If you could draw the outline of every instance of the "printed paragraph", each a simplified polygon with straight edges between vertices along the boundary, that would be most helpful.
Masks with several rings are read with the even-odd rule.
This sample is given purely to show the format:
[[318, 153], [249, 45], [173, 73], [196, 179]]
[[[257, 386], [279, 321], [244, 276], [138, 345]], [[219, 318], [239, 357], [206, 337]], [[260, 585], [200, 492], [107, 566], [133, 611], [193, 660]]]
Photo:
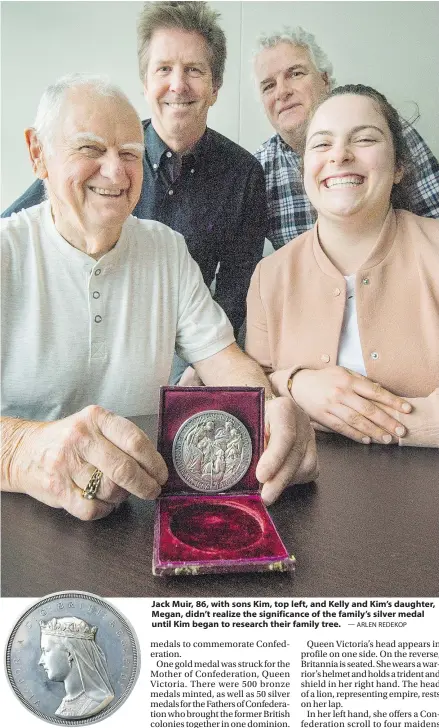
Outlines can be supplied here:
[[[216, 658], [208, 660], [200, 659], [199, 647], [206, 647], [205, 643], [182, 641], [166, 641], [151, 644], [150, 695], [151, 728], [254, 728], [287, 728], [290, 724], [290, 662], [282, 659], [272, 660], [261, 658], [246, 660], [231, 660], [221, 659], [219, 645], [229, 648], [230, 644], [226, 642], [216, 643]], [[256, 646], [253, 642], [230, 643], [235, 650]], [[164, 647], [167, 655], [166, 659], [160, 659]], [[287, 647], [286, 642], [277, 647]], [[267, 646], [261, 643], [260, 648]]]
[[[439, 699], [439, 641], [384, 641], [376, 640], [349, 640], [319, 641], [309, 640], [301, 655], [301, 708], [307, 708], [307, 720], [300, 721], [303, 728], [371, 728], [435, 728], [439, 726], [439, 712], [423, 710], [421, 706], [419, 711], [393, 711], [349, 710], [349, 700], [360, 699], [375, 705], [379, 702], [395, 699], [400, 703], [409, 699], [423, 702], [428, 699]], [[389, 722], [388, 718], [398, 718], [402, 720]], [[436, 718], [428, 722], [423, 718]]]

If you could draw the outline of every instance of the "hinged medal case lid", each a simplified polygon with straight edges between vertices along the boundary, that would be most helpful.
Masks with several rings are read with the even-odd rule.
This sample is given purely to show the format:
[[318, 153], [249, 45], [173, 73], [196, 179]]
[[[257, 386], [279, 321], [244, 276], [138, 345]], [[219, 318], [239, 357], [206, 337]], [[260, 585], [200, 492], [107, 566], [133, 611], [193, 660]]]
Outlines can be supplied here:
[[[264, 448], [264, 388], [243, 387], [161, 387], [157, 448], [168, 466], [169, 478], [158, 501], [155, 520], [153, 573], [157, 575], [190, 575], [242, 571], [284, 571], [294, 568], [294, 557], [290, 557], [259, 494], [260, 486], [256, 478], [256, 467]], [[247, 445], [245, 471], [236, 483], [223, 488], [221, 467], [216, 467], [216, 462], [225, 467], [225, 456], [229, 468], [233, 452], [233, 441], [239, 440], [238, 452], [243, 452], [242, 439]], [[198, 415], [203, 415], [204, 427], [191, 424], [199, 422]], [[197, 472], [197, 478], [190, 485], [191, 472]], [[205, 456], [208, 449], [210, 460]]]

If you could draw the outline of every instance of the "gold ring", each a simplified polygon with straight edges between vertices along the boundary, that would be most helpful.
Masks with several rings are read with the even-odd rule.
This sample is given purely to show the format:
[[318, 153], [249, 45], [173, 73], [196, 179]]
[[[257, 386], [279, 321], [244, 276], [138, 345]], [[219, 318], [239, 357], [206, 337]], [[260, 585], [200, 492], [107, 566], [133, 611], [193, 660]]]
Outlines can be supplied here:
[[93, 473], [87, 485], [82, 494], [84, 498], [89, 499], [95, 499], [97, 492], [102, 480], [103, 475], [102, 471], [96, 468]]

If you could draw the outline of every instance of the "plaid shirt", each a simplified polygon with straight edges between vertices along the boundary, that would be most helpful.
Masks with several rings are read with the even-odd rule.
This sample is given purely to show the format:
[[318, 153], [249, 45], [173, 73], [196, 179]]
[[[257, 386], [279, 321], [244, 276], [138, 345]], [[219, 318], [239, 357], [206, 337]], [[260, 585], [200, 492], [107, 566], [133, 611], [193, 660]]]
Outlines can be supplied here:
[[[267, 236], [275, 249], [280, 248], [293, 238], [299, 236], [314, 225], [316, 218], [316, 212], [307, 197], [303, 186], [301, 170], [301, 158], [278, 134], [274, 134], [254, 153], [264, 169], [268, 202], [269, 228]], [[409, 123], [405, 122], [403, 127], [404, 135], [410, 151], [414, 172], [408, 192], [412, 203], [412, 212], [420, 216], [439, 218], [439, 163], [420, 135]]]

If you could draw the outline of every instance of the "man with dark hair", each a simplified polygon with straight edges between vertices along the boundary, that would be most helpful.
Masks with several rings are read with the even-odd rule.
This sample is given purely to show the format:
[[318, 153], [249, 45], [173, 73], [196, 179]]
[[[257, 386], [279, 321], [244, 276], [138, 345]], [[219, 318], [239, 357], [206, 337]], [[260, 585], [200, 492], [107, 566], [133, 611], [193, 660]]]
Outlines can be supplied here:
[[[336, 86], [332, 65], [327, 56], [316, 42], [314, 36], [300, 27], [290, 28], [260, 38], [254, 60], [254, 69], [265, 113], [276, 132], [254, 153], [264, 168], [266, 182], [269, 224], [268, 237], [276, 250], [314, 226], [316, 214], [305, 192], [302, 179], [302, 152], [307, 122], [314, 105]], [[409, 150], [410, 182], [406, 184], [412, 212], [421, 216], [439, 218], [439, 163], [417, 131], [407, 122], [403, 122], [404, 137]]]
[[[138, 51], [140, 75], [151, 111], [151, 118], [143, 122], [145, 147], [144, 173], [141, 197], [133, 213], [137, 218], [157, 220], [183, 234], [191, 254], [200, 267], [205, 283], [209, 286], [215, 281], [215, 299], [225, 311], [237, 335], [245, 316], [245, 300], [252, 272], [262, 254], [267, 225], [264, 176], [260, 165], [250, 153], [217, 132], [206, 127], [208, 111], [215, 102], [222, 83], [226, 54], [226, 38], [217, 21], [219, 16], [204, 2], [153, 2], [145, 4], [138, 21]], [[22, 209], [40, 203], [44, 197], [44, 187], [39, 179], [1, 216], [6, 217]], [[184, 366], [174, 373], [172, 381], [177, 381]]]

